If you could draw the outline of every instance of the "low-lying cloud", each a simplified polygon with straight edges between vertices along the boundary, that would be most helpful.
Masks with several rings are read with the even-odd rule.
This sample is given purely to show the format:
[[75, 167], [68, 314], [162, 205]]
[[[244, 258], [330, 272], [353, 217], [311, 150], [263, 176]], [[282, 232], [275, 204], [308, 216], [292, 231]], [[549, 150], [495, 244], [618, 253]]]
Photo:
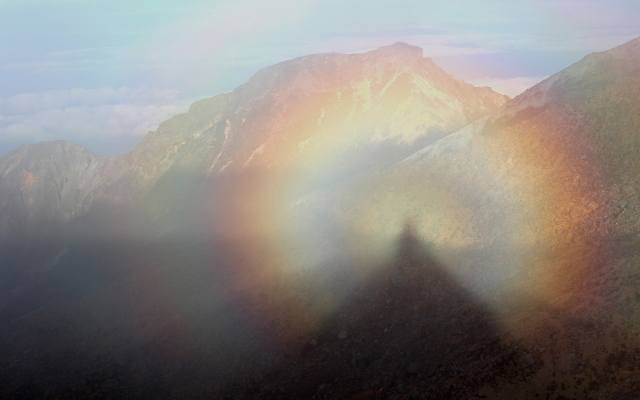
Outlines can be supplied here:
[[61, 139], [73, 141], [86, 146], [99, 153], [121, 152], [148, 132], [156, 129], [159, 123], [176, 114], [184, 111], [192, 100], [181, 97], [176, 91], [122, 87], [118, 88], [106, 88], [92, 89], [78, 88], [37, 93], [26, 93], [0, 99], [0, 151], [5, 151], [19, 144]]

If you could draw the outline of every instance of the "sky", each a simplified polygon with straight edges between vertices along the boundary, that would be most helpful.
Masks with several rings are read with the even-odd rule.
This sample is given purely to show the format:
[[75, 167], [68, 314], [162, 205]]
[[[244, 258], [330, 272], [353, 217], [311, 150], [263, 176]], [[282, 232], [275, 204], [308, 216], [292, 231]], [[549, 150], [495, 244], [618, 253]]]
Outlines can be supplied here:
[[98, 154], [116, 154], [125, 152], [162, 121], [184, 110], [196, 99], [232, 90], [261, 68], [286, 59], [319, 52], [359, 52], [400, 41], [423, 47], [425, 54], [455, 76], [475, 84], [488, 86], [512, 96], [594, 51], [602, 51], [640, 36], [640, 2], [636, 0], [521, 0], [450, 1], [406, 0], [385, 1], [311, 0], [203, 0], [181, 1], [155, 0], [0, 0], [0, 155], [24, 143], [62, 139], [82, 144]]

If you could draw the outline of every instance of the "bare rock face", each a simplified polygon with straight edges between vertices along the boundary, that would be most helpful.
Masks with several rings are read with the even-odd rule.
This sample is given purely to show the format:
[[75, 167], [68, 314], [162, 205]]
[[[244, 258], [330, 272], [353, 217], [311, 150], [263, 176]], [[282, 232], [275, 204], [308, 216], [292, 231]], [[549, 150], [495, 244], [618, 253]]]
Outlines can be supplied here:
[[29, 229], [37, 230], [40, 223], [64, 223], [87, 212], [92, 201], [91, 193], [100, 183], [98, 178], [102, 163], [97, 157], [82, 147], [64, 142], [49, 142], [32, 145], [26, 145], [0, 159], [0, 237], [17, 236], [21, 233], [28, 233]]

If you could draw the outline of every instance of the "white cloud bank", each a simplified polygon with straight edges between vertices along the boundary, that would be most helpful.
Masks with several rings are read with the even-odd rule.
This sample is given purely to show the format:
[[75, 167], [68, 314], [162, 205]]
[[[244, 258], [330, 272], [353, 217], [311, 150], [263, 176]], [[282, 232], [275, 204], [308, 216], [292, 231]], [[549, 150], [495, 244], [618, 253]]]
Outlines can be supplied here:
[[191, 100], [182, 98], [179, 94], [172, 91], [122, 87], [120, 88], [102, 88], [92, 89], [78, 88], [38, 93], [26, 93], [0, 99], [0, 147], [49, 140], [61, 139], [73, 141], [84, 145], [100, 153], [123, 150], [122, 143], [132, 143], [148, 132], [156, 129], [159, 123], [186, 109]]

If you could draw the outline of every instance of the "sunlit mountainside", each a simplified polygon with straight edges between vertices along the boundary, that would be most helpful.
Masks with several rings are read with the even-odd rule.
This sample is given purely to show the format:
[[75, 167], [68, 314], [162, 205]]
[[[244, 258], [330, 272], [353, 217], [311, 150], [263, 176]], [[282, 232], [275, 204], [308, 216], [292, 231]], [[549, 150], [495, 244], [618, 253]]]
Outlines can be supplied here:
[[[28, 220], [65, 222], [87, 213], [93, 202], [117, 202], [140, 199], [164, 177], [184, 172], [210, 177], [224, 173], [236, 173], [254, 169], [293, 169], [293, 164], [307, 169], [298, 173], [314, 178], [338, 179], [333, 175], [357, 173], [359, 168], [391, 163], [479, 117], [495, 112], [507, 99], [487, 88], [477, 88], [454, 79], [428, 59], [422, 57], [421, 49], [400, 43], [362, 54], [319, 54], [292, 60], [264, 69], [235, 91], [199, 101], [191, 106], [188, 112], [162, 123], [158, 130], [149, 134], [141, 144], [125, 156], [108, 159], [99, 158], [76, 146], [56, 142], [25, 146], [3, 158], [3, 184], [10, 187], [2, 191], [5, 217], [16, 220], [5, 222], [14, 229]], [[369, 158], [374, 154], [380, 155], [373, 163]], [[11, 198], [19, 190], [23, 196]]]
[[451, 76], [414, 46], [399, 43], [358, 54], [327, 53], [301, 57], [264, 68], [235, 90], [196, 102], [186, 112], [167, 120], [126, 155], [99, 157], [79, 146], [61, 141], [26, 145], [0, 158], [0, 332], [1, 375], [0, 398], [303, 398], [326, 399], [492, 398], [621, 399], [640, 393], [640, 274], [640, 158], [640, 38], [608, 51], [591, 54], [512, 99], [487, 88], [470, 85]]

